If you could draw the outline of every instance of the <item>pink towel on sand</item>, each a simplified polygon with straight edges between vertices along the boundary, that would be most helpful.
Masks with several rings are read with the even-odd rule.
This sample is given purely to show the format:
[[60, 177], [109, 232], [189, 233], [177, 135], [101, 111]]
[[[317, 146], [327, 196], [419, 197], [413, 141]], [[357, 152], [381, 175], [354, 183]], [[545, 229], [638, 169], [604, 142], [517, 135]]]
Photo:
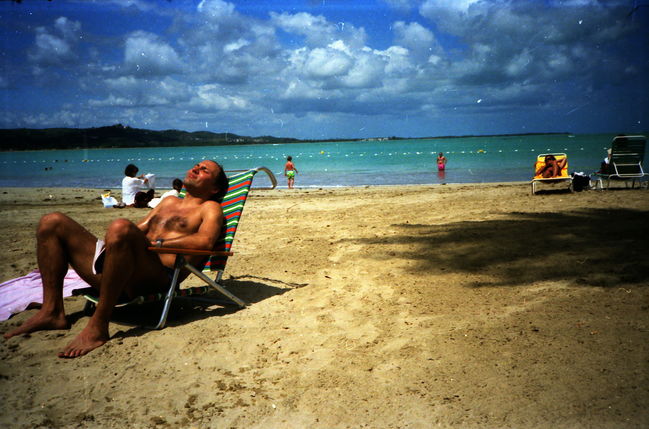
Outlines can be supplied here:
[[[23, 277], [17, 278], [0, 284], [0, 321], [6, 320], [13, 314], [23, 311], [32, 303], [42, 303], [42, 283], [39, 269], [34, 271]], [[72, 295], [72, 290], [89, 287], [71, 267], [64, 279], [63, 297], [67, 297]]]

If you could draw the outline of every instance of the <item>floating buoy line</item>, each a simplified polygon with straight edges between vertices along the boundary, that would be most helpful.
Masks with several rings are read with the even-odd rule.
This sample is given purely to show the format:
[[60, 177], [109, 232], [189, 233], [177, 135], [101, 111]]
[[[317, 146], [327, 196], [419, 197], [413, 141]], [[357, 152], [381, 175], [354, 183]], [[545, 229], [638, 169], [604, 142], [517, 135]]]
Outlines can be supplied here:
[[[197, 157], [187, 156], [172, 156], [170, 157], [141, 157], [69, 160], [70, 159], [40, 160], [35, 159], [27, 160], [2, 161], [2, 164], [55, 163], [118, 163], [122, 164], [129, 163], [182, 161], [194, 162], [213, 158], [206, 156]], [[331, 158], [342, 157], [346, 158], [361, 157], [383, 157], [406, 156], [421, 156], [430, 157], [437, 156], [438, 151], [384, 151], [374, 152], [370, 151], [337, 153], [322, 150], [316, 153], [310, 152], [292, 153], [293, 158], [307, 158], [322, 157]], [[528, 151], [535, 154], [557, 152], [562, 151], [568, 153], [575, 150], [566, 148], [560, 149], [542, 148], [520, 149], [516, 148], [506, 150], [500, 149], [486, 150], [488, 149], [444, 151], [447, 155], [484, 155], [490, 153], [496, 153], [521, 152]], [[237, 160], [251, 160], [251, 159], [283, 162], [286, 158], [288, 154], [270, 154], [260, 155], [250, 154], [220, 155], [216, 157], [219, 161]], [[584, 151], [585, 147], [579, 147], [578, 151]], [[603, 147], [604, 151], [608, 147]]]

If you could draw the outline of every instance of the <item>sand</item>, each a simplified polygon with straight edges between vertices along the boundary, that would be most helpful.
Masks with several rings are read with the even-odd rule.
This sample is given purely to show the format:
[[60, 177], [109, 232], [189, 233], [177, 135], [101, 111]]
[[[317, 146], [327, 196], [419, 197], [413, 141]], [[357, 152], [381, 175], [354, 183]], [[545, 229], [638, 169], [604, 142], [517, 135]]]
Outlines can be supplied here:
[[[243, 310], [175, 304], [167, 328], [153, 332], [127, 323], [150, 323], [151, 309], [116, 315], [109, 343], [79, 359], [63, 360], [55, 356], [86, 324], [81, 298], [65, 300], [72, 330], [41, 332], [0, 341], [0, 426], [13, 428], [58, 427], [122, 428], [127, 427], [234, 428], [636, 428], [649, 426], [649, 191], [642, 189], [530, 195], [529, 183], [254, 191], [246, 207], [223, 283], [252, 304]], [[41, 214], [56, 210], [68, 213], [99, 236], [110, 221], [120, 216], [135, 220], [145, 215], [142, 209], [103, 209], [96, 190], [44, 189], [1, 189], [0, 194], [1, 245], [0, 280], [5, 281], [36, 269], [34, 229]], [[16, 326], [36, 311], [30, 309], [0, 324], [0, 334]]]

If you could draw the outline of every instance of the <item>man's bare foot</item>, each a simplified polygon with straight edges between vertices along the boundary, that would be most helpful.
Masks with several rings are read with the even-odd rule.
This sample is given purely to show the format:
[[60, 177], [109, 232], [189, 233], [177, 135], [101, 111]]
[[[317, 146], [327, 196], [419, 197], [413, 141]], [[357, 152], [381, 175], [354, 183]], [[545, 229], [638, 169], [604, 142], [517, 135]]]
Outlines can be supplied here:
[[51, 313], [41, 310], [26, 321], [20, 326], [8, 332], [3, 335], [6, 340], [14, 336], [42, 330], [48, 330], [69, 329], [70, 327], [69, 323], [65, 317], [64, 313], [51, 314]]
[[74, 358], [82, 356], [106, 343], [110, 339], [107, 330], [104, 333], [102, 329], [96, 329], [87, 325], [65, 348], [63, 351], [58, 354], [58, 357], [63, 358]]

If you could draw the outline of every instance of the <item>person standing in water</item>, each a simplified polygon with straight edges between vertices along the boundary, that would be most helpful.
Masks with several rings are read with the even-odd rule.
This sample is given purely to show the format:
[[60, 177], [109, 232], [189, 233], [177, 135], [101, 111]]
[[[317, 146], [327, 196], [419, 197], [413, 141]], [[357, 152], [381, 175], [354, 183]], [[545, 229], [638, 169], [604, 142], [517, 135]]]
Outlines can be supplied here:
[[288, 186], [289, 189], [293, 189], [294, 185], [294, 181], [295, 175], [298, 172], [295, 166], [292, 161], [292, 157], [288, 155], [287, 160], [287, 161], [284, 168], [284, 174], [287, 178]]
[[444, 156], [442, 152], [440, 152], [437, 157], [437, 163], [438, 171], [443, 171], [445, 170], [445, 166], [447, 162], [447, 160]]

